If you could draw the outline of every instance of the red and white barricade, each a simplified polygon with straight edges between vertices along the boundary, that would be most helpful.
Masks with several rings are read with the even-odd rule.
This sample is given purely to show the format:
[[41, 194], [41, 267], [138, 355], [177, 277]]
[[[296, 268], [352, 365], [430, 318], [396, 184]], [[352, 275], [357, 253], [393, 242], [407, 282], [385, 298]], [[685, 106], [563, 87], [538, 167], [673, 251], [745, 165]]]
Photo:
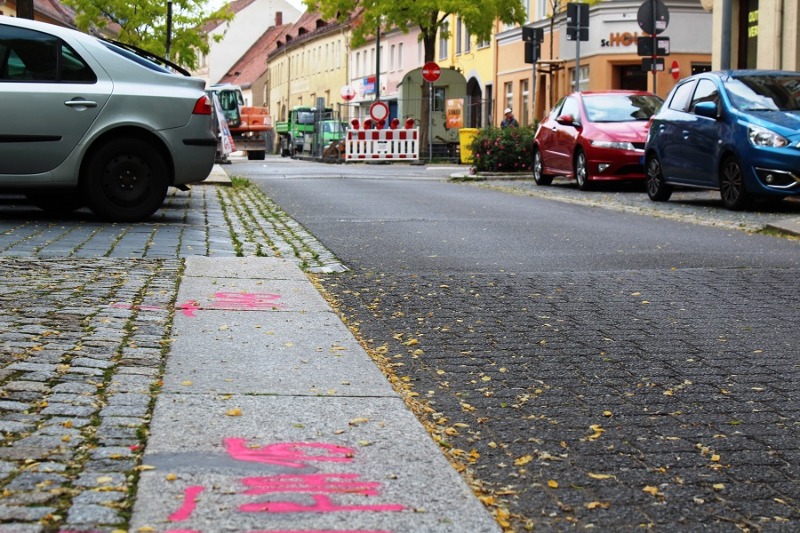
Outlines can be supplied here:
[[409, 129], [348, 129], [345, 144], [345, 161], [351, 161], [402, 160], [419, 160], [419, 129], [414, 127]]

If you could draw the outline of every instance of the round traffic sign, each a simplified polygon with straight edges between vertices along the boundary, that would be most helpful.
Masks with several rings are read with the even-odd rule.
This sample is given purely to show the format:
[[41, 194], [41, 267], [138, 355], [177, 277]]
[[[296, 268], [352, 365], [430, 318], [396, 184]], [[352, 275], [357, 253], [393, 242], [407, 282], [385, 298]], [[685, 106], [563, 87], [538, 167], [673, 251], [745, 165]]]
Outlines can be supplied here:
[[431, 61], [424, 64], [422, 71], [422, 75], [424, 80], [432, 83], [438, 80], [441, 74], [441, 70], [436, 62]]
[[353, 100], [356, 95], [356, 91], [351, 85], [346, 85], [342, 87], [340, 92], [341, 96], [345, 101], [349, 101]]
[[370, 114], [371, 118], [375, 121], [385, 120], [389, 115], [389, 106], [384, 102], [380, 101], [376, 101], [371, 104], [370, 109]]
[[667, 28], [669, 21], [669, 11], [666, 5], [660, 0], [645, 0], [640, 6], [637, 13], [637, 21], [640, 28], [645, 32], [651, 35], [656, 35], [660, 34]]
[[675, 60], [673, 60], [670, 70], [673, 78], [676, 80], [678, 80], [680, 76], [680, 70], [678, 62]]

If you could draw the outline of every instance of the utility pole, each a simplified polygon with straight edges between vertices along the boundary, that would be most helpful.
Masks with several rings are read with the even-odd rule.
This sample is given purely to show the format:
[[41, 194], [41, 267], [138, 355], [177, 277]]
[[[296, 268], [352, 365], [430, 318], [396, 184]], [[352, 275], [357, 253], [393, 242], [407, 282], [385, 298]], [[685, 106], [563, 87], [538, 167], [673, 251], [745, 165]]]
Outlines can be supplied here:
[[34, 20], [34, 0], [19, 0], [16, 4], [17, 18], [20, 18]]

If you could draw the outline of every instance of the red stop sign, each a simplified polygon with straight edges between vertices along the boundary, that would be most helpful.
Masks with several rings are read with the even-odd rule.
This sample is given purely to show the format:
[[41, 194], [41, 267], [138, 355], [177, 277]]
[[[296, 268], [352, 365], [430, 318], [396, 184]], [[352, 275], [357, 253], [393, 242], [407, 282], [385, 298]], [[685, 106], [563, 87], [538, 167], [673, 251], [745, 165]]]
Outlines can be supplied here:
[[441, 74], [441, 70], [437, 63], [432, 61], [425, 63], [422, 69], [422, 75], [424, 80], [430, 82], [434, 82], [438, 80]]

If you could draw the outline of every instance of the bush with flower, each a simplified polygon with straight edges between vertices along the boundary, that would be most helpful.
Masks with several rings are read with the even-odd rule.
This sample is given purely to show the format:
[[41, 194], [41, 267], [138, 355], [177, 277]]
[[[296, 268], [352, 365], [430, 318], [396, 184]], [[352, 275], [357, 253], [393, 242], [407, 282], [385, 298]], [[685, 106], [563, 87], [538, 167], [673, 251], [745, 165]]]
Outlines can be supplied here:
[[475, 172], [528, 172], [532, 170], [532, 148], [536, 125], [506, 128], [502, 129], [497, 127], [491, 126], [480, 129], [469, 146], [473, 155], [473, 168]]

